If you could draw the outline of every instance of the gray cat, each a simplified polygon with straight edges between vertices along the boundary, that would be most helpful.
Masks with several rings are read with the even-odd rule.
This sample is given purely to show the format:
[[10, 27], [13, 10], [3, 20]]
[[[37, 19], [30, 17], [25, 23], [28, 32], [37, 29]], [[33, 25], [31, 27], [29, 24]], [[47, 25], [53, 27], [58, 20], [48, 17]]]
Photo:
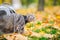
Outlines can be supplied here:
[[26, 15], [25, 16], [20, 14], [16, 14], [16, 12], [12, 9], [8, 7], [2, 6], [0, 6], [0, 33], [14, 33], [12, 32], [23, 33], [24, 31], [24, 25], [29, 22], [34, 21], [34, 17], [35, 19], [34, 15], [30, 14]]

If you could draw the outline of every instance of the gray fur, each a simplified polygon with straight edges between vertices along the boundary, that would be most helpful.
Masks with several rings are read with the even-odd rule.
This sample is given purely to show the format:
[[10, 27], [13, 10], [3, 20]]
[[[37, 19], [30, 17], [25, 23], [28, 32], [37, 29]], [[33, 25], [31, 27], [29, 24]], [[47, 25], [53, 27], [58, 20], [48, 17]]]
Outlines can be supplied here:
[[[16, 12], [12, 12], [12, 14], [10, 11], [11, 9], [7, 7], [2, 6], [1, 8], [0, 6], [0, 10], [2, 10], [6, 11], [6, 14], [1, 16], [0, 16], [3, 21], [0, 20], [0, 32], [3, 33], [11, 33], [15, 32], [19, 33], [23, 33], [24, 31], [25, 20], [23, 16], [24, 15], [19, 14], [21, 15], [14, 13]], [[28, 22], [32, 22], [30, 21], [34, 20], [34, 16], [29, 14], [30, 15], [26, 15], [27, 18], [26, 18]], [[14, 10], [13, 9], [13, 11], [14, 11]]]

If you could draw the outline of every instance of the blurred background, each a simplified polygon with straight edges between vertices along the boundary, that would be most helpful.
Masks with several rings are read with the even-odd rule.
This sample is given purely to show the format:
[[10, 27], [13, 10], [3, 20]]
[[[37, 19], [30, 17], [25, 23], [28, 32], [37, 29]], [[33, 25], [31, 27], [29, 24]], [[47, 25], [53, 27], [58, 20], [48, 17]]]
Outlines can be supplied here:
[[49, 6], [60, 6], [60, 0], [0, 0], [0, 5], [6, 2], [6, 3], [10, 4], [13, 8], [17, 10], [20, 9], [33, 8], [38, 8], [36, 9], [41, 11], [42, 10], [43, 12], [44, 8], [44, 7]]

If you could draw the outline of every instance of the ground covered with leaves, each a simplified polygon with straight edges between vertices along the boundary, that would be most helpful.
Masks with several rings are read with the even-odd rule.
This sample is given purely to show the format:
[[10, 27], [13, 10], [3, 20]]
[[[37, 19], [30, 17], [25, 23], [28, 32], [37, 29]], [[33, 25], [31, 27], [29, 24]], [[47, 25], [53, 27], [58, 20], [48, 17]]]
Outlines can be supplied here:
[[28, 10], [23, 9], [23, 11], [21, 10], [16, 10], [18, 14], [19, 13], [24, 13], [26, 15], [28, 13], [32, 13], [36, 16], [36, 20], [33, 22], [27, 23], [25, 26], [24, 34], [14, 33], [6, 34], [2, 34], [4, 35], [0, 36], [0, 40], [60, 40], [60, 6], [55, 6], [57, 7], [50, 7], [44, 8], [46, 9], [42, 12], [40, 12], [35, 9], [26, 9]]

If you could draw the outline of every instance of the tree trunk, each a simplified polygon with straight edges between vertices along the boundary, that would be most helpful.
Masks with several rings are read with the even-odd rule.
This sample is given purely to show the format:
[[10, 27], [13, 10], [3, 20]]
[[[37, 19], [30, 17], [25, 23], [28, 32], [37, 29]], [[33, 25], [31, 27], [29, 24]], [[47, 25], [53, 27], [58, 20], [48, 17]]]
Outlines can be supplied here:
[[39, 0], [38, 3], [38, 11], [44, 11], [44, 0]]
[[57, 2], [57, 0], [54, 0], [53, 5], [56, 6]]
[[13, 7], [16, 9], [20, 9], [22, 6], [21, 1], [19, 0], [12, 0]]

